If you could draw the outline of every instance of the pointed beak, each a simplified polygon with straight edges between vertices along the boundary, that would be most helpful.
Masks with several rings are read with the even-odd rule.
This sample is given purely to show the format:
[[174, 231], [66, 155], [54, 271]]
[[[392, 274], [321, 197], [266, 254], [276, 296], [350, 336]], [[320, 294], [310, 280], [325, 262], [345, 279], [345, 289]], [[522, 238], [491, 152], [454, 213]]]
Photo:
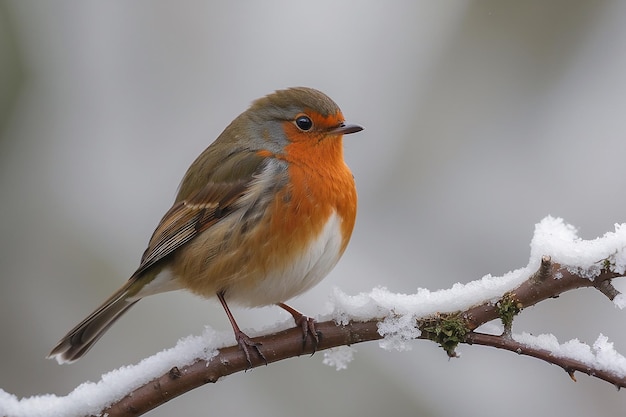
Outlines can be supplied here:
[[340, 125], [330, 130], [328, 133], [332, 135], [341, 135], [354, 133], [362, 131], [364, 128], [361, 126], [354, 124], [347, 124], [343, 123]]

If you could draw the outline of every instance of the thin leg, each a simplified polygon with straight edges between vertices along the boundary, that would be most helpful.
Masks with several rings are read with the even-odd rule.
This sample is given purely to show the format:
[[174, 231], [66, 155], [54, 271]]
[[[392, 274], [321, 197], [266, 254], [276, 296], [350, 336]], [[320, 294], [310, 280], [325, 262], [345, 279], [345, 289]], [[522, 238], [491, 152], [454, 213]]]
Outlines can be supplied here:
[[254, 341], [243, 332], [241, 331], [232, 314], [225, 300], [223, 292], [218, 292], [217, 296], [223, 307], [231, 324], [238, 344], [245, 354], [248, 364], [249, 368], [252, 368], [251, 355], [250, 357], [249, 347], [252, 347], [263, 360], [267, 366], [267, 361], [265, 357], [258, 347], [262, 344]]
[[321, 333], [316, 330], [315, 320], [302, 314], [302, 313], [286, 304], [282, 303], [278, 303], [277, 305], [288, 312], [292, 315], [297, 326], [301, 327], [303, 335], [303, 340], [302, 344], [304, 349], [309, 333], [312, 337], [313, 347], [313, 354], [316, 350], [320, 339]]

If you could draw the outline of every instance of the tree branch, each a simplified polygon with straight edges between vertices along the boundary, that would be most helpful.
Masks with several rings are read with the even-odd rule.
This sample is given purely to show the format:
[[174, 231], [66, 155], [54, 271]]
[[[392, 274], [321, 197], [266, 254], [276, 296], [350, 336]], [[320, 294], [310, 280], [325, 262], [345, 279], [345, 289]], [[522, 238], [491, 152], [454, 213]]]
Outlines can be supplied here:
[[[605, 288], [609, 286], [616, 292], [612, 294], [611, 301], [618, 293], [611, 284], [612, 279], [620, 277], [620, 275], [608, 269], [602, 269], [597, 276], [592, 279], [578, 275], [567, 268], [551, 261], [550, 257], [544, 256], [542, 259], [540, 269], [527, 280], [514, 290], [503, 296], [499, 303], [486, 302], [478, 306], [471, 308], [463, 313], [467, 319], [470, 330], [474, 330], [481, 325], [497, 318], [501, 318], [502, 310], [501, 301], [508, 299], [514, 301], [520, 311], [547, 299], [554, 298], [567, 291], [586, 287]], [[600, 291], [606, 295], [605, 291]]]
[[[626, 387], [626, 378], [606, 370], [594, 367], [572, 358], [554, 356], [547, 350], [526, 345], [516, 341], [511, 336], [512, 321], [523, 309], [548, 299], [552, 299], [567, 291], [589, 287], [595, 288], [612, 300], [620, 293], [611, 285], [611, 280], [622, 275], [611, 271], [609, 262], [605, 262], [594, 278], [577, 275], [577, 270], [553, 263], [549, 257], [542, 257], [540, 269], [515, 289], [502, 295], [498, 301], [488, 300], [464, 311], [430, 316], [416, 319], [415, 325], [421, 332], [419, 338], [437, 341], [450, 356], [455, 356], [455, 348], [460, 343], [490, 346], [537, 358], [561, 367], [574, 379], [574, 372], [578, 371], [606, 381], [618, 387]], [[224, 376], [246, 370], [248, 365], [245, 355], [236, 345], [220, 350], [218, 355], [208, 361], [200, 360], [188, 366], [172, 368], [169, 372], [139, 388], [103, 411], [104, 416], [135, 416], [140, 415], [190, 390], [207, 383], [216, 382]], [[387, 317], [380, 317], [364, 322], [351, 322], [342, 325], [329, 320], [315, 326], [322, 335], [317, 351], [383, 338], [379, 332], [379, 324]], [[294, 328], [254, 339], [259, 342], [268, 364], [288, 358], [314, 353], [310, 339], [302, 346], [302, 332], [300, 328]], [[492, 335], [474, 332], [480, 326], [498, 318], [504, 325], [503, 335]], [[254, 357], [252, 367], [266, 365], [262, 359]]]
[[[167, 373], [134, 391], [118, 402], [103, 410], [102, 414], [112, 417], [125, 416], [138, 416], [184, 393], [207, 383], [215, 383], [222, 377], [249, 369], [246, 356], [236, 344], [220, 350], [218, 355], [210, 360], [199, 360], [191, 365], [179, 368], [175, 366]], [[377, 326], [377, 319], [366, 322], [353, 322], [346, 325], [339, 325], [332, 320], [316, 324], [316, 328], [322, 336], [317, 347], [318, 352], [334, 347], [381, 339]], [[307, 354], [313, 355], [314, 351], [310, 337], [303, 348], [302, 341], [302, 328], [296, 327], [276, 333], [255, 338], [254, 340], [261, 343], [261, 348], [268, 364], [282, 360]], [[262, 359], [252, 355], [252, 368], [267, 365]]]

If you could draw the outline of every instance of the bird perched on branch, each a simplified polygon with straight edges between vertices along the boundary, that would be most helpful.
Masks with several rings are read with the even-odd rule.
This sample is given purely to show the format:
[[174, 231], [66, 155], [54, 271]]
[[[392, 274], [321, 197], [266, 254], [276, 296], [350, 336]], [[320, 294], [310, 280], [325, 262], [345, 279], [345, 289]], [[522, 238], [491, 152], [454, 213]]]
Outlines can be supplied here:
[[340, 109], [328, 96], [317, 90], [302, 87], [281, 90], [257, 100], [231, 123], [222, 133], [191, 165], [184, 176], [173, 206], [164, 216], [151, 237], [138, 268], [126, 283], [62, 339], [48, 355], [61, 363], [72, 362], [82, 357], [116, 320], [143, 297], [183, 288], [206, 298], [218, 297], [231, 323], [237, 342], [251, 365], [251, 350], [265, 360], [259, 345], [240, 330], [229, 308], [230, 303], [251, 307], [275, 304], [289, 312], [303, 331], [303, 342], [310, 334], [316, 344], [318, 338], [314, 320], [283, 303], [320, 282], [336, 264], [346, 248], [355, 223], [357, 196], [353, 177], [343, 158], [343, 135], [361, 131], [363, 127], [346, 123]]

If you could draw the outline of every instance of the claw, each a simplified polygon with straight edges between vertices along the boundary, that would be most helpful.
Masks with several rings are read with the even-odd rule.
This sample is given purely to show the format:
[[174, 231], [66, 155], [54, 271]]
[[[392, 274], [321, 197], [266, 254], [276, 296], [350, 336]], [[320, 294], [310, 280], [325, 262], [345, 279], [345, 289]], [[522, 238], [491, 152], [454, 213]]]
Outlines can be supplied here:
[[283, 303], [276, 304], [291, 314], [294, 319], [296, 325], [302, 328], [302, 348], [304, 349], [307, 340], [310, 333], [312, 340], [313, 346], [313, 350], [312, 355], [316, 352], [320, 339], [322, 335], [316, 328], [316, 323], [315, 319], [306, 316], [301, 313], [293, 308]]
[[252, 369], [252, 364], [250, 352], [250, 348], [254, 349], [259, 356], [265, 363], [266, 366], [268, 364], [267, 360], [264, 355], [261, 351], [259, 347], [262, 343], [256, 342], [240, 330], [235, 332], [235, 336], [238, 344], [240, 348], [245, 354], [248, 365], [247, 369]]

